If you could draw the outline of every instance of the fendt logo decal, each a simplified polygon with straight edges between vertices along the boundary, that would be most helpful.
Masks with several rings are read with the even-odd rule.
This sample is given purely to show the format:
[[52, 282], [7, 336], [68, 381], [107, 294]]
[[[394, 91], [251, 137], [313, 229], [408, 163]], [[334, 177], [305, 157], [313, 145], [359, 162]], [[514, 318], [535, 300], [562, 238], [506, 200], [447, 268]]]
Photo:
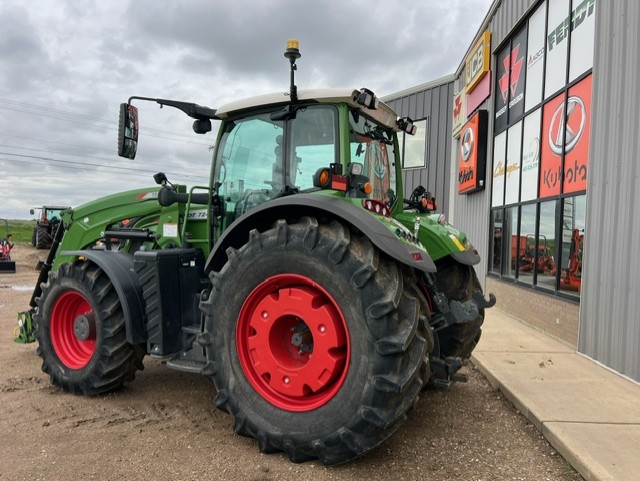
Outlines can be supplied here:
[[504, 59], [503, 62], [505, 72], [498, 81], [502, 95], [503, 101], [505, 104], [507, 103], [509, 86], [511, 87], [512, 98], [515, 95], [524, 60], [524, 56], [518, 59], [518, 55], [520, 47], [520, 43], [512, 48], [511, 54]]
[[547, 35], [548, 52], [568, 38], [569, 30], [573, 31], [579, 27], [584, 21], [594, 13], [596, 0], [585, 0], [574, 9], [570, 16], [568, 16]]
[[572, 151], [578, 143], [584, 131], [586, 122], [586, 108], [582, 99], [577, 96], [570, 96], [567, 101], [567, 107], [566, 122], [564, 118], [564, 103], [560, 104], [556, 109], [552, 117], [549, 129], [548, 136], [549, 145], [552, 152], [558, 156], [562, 155], [564, 139], [565, 152], [568, 153]]
[[468, 162], [474, 147], [474, 137], [472, 128], [467, 128], [464, 132], [462, 136], [460, 150], [461, 148], [461, 155], [464, 162]]

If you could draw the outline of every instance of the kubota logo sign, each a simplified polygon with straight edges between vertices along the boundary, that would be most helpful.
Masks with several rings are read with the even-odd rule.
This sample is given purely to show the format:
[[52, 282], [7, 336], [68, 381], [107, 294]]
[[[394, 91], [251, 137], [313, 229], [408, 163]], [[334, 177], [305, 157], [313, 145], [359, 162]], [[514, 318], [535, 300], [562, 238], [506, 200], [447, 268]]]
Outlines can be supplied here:
[[578, 143], [584, 131], [586, 122], [586, 109], [584, 101], [579, 96], [572, 96], [567, 99], [566, 122], [564, 114], [565, 109], [563, 103], [557, 107], [552, 117], [548, 135], [549, 146], [552, 152], [557, 155], [562, 155], [563, 145], [566, 153], [571, 152]]
[[468, 194], [483, 189], [484, 185], [486, 166], [487, 134], [488, 114], [486, 110], [480, 110], [475, 113], [463, 127], [460, 139], [460, 144], [458, 158], [458, 165], [459, 169], [458, 178], [458, 192], [461, 194]]
[[543, 142], [541, 148], [541, 156], [539, 197], [543, 198], [565, 193], [579, 192], [586, 189], [589, 149], [591, 97], [591, 86], [592, 76], [589, 75], [569, 89], [565, 100], [565, 95], [561, 93], [547, 102], [543, 108]]
[[464, 132], [461, 138], [461, 144], [460, 146], [462, 159], [465, 163], [468, 162], [474, 147], [474, 133], [471, 127], [468, 127]]

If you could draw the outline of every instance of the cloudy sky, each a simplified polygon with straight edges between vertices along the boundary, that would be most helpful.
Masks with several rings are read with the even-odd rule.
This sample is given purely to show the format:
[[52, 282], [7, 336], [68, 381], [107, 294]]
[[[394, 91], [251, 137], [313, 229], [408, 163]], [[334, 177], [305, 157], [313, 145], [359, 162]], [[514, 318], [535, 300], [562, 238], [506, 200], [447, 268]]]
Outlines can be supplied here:
[[128, 0], [37, 0], [25, 1], [1, 0], [0, 13], [0, 218], [30, 218], [29, 208], [45, 204], [77, 205], [103, 195], [153, 184], [152, 173], [164, 170], [172, 181], [206, 186], [215, 132], [202, 136], [191, 131], [192, 120], [173, 108], [159, 109], [156, 103], [139, 103], [141, 134], [136, 160], [130, 161], [116, 156], [118, 105], [134, 95], [191, 101], [214, 108], [227, 102], [254, 95], [288, 90], [289, 69], [283, 54], [287, 38], [298, 38], [302, 54], [295, 79], [299, 89], [321, 87], [369, 87], [381, 97], [455, 72], [490, 5], [492, 0], [439, 0], [404, 2], [369, 0], [260, 0]]

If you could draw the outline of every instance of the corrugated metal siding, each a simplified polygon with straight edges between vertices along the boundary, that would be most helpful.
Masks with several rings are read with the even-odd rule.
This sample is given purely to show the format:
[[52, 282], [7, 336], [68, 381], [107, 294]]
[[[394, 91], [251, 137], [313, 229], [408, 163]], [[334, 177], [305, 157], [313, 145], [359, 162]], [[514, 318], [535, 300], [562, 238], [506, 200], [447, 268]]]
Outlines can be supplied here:
[[416, 186], [422, 185], [436, 196], [439, 208], [438, 210], [448, 214], [449, 210], [448, 200], [449, 196], [449, 175], [451, 163], [451, 153], [450, 149], [452, 104], [453, 100], [453, 82], [446, 81], [441, 84], [395, 99], [386, 99], [386, 103], [390, 105], [399, 116], [408, 116], [414, 119], [422, 119], [428, 116], [427, 149], [427, 167], [419, 169], [409, 169], [403, 170], [404, 193], [407, 198]]
[[640, 239], [640, 222], [636, 221], [640, 208], [639, 182], [640, 124], [638, 113], [640, 94], [637, 87], [640, 76], [640, 63], [637, 52], [640, 38], [637, 27], [640, 23], [640, 3], [635, 0], [612, 1], [597, 1], [596, 11], [594, 73], [592, 98], [591, 133], [584, 257], [579, 340], [578, 347], [579, 351], [640, 382], [640, 251], [638, 247]]
[[509, 34], [513, 30], [515, 25], [523, 18], [533, 4], [538, 3], [538, 0], [506, 0], [501, 2], [500, 6], [490, 23], [489, 29], [492, 33], [492, 49], [495, 49]]

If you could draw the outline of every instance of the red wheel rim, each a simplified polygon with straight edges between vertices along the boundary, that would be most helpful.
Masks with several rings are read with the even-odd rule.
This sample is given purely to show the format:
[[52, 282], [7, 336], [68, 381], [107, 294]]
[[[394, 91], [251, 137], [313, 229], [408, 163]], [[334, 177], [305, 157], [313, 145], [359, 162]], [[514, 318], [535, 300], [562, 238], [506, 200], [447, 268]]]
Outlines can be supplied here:
[[324, 405], [339, 391], [346, 377], [350, 356], [350, 343], [346, 321], [336, 301], [320, 286], [307, 277], [293, 274], [281, 274], [269, 278], [254, 289], [246, 299], [240, 311], [236, 335], [237, 349], [241, 366], [250, 383], [260, 396], [271, 404], [285, 410], [298, 412], [312, 410]]
[[74, 324], [79, 315], [93, 315], [91, 306], [87, 299], [77, 291], [69, 291], [64, 293], [55, 301], [50, 320], [50, 331], [53, 347], [60, 361], [66, 366], [72, 369], [81, 369], [87, 365], [95, 352], [96, 343], [95, 334], [85, 340], [78, 339], [74, 331]]

